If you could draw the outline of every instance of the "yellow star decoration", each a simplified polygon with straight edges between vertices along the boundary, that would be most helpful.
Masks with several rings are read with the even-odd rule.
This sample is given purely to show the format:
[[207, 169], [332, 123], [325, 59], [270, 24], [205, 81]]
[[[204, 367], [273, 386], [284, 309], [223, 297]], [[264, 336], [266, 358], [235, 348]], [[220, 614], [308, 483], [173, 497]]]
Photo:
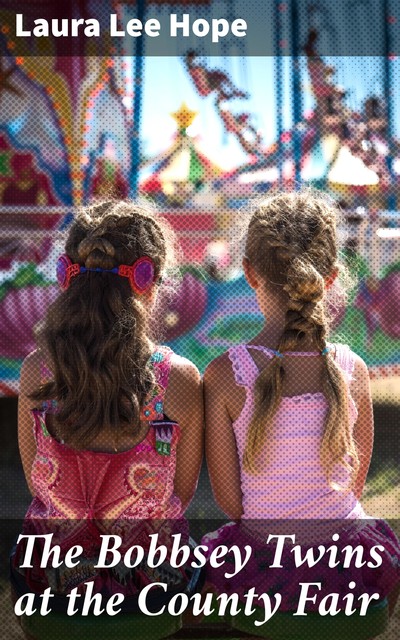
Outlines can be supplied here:
[[184, 102], [181, 106], [177, 111], [170, 114], [172, 118], [174, 118], [178, 126], [179, 130], [186, 130], [192, 123], [197, 116], [199, 112], [190, 110]]

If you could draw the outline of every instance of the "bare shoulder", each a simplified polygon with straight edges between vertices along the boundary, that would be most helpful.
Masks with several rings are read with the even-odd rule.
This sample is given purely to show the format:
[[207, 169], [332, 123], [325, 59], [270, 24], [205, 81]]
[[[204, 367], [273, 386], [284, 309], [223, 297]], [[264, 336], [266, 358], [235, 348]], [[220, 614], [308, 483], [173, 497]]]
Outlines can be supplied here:
[[354, 378], [356, 378], [356, 376], [363, 377], [367, 377], [369, 378], [368, 368], [366, 363], [365, 362], [359, 355], [352, 351], [352, 355], [354, 359]]
[[215, 422], [214, 418], [220, 410], [229, 419], [231, 423], [235, 421], [242, 412], [246, 397], [246, 392], [244, 387], [237, 384], [229, 352], [229, 350], [212, 361], [208, 366], [204, 375], [205, 402], [206, 414], [209, 418], [208, 422], [211, 427], [219, 422], [220, 418]]
[[211, 361], [205, 370], [204, 379], [204, 384], [207, 386], [212, 386], [216, 385], [221, 387], [221, 382], [223, 382], [222, 388], [229, 393], [233, 390], [237, 388], [232, 368], [232, 364], [229, 356], [229, 352], [225, 352], [220, 356]]
[[174, 380], [178, 383], [195, 386], [201, 384], [201, 378], [200, 373], [195, 364], [186, 358], [173, 353], [171, 357], [171, 369], [170, 378], [171, 384]]
[[177, 421], [181, 427], [197, 421], [197, 416], [200, 416], [199, 420], [202, 421], [202, 383], [200, 374], [198, 368], [189, 360], [176, 354], [172, 354], [171, 359], [171, 368], [165, 398], [165, 413], [172, 419]]

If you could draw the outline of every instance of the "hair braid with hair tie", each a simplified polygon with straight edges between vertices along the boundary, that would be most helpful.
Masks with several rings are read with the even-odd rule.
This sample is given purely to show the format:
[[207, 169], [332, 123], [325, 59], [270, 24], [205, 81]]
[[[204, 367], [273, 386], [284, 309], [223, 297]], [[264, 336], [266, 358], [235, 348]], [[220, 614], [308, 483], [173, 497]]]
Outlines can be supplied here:
[[109, 269], [113, 268], [115, 261], [115, 249], [109, 240], [103, 237], [93, 234], [82, 240], [77, 247], [80, 263], [86, 267], [91, 269], [99, 267], [105, 269]]
[[[305, 191], [274, 196], [259, 203], [249, 223], [246, 241], [246, 255], [257, 272], [270, 283], [284, 291], [287, 296], [287, 307], [285, 325], [277, 347], [277, 352], [284, 355], [285, 351], [300, 351], [307, 344], [314, 344], [321, 353], [325, 350], [328, 325], [324, 303], [325, 281], [337, 267], [336, 215], [335, 210], [322, 196]], [[331, 355], [327, 354], [324, 360], [323, 392], [329, 404], [320, 450], [321, 461], [329, 483], [333, 485], [332, 479], [335, 465], [340, 464], [350, 472], [351, 485], [354, 481], [359, 465], [358, 457], [349, 422], [348, 405], [348, 392], [342, 371]], [[280, 404], [285, 373], [284, 358], [274, 357], [258, 376], [255, 385], [255, 408], [248, 432], [243, 461], [245, 471], [258, 474], [257, 458], [262, 452], [272, 430], [273, 419]]]

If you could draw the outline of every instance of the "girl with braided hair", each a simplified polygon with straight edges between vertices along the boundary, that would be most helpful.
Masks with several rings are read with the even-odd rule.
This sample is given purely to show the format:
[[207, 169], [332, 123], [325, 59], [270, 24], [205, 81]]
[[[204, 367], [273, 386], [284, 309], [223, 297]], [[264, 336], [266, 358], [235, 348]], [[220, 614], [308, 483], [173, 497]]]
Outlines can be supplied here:
[[[337, 210], [323, 195], [306, 191], [280, 194], [256, 202], [247, 227], [243, 268], [248, 284], [254, 289], [265, 323], [260, 333], [248, 343], [235, 346], [209, 364], [205, 373], [206, 455], [213, 492], [218, 506], [237, 523], [227, 525], [204, 540], [212, 548], [219, 544], [250, 544], [254, 552], [245, 569], [238, 574], [237, 581], [224, 578], [224, 569], [209, 569], [209, 579], [219, 591], [233, 590], [243, 597], [249, 587], [255, 587], [257, 593], [280, 593], [283, 599], [279, 610], [296, 611], [301, 583], [322, 583], [314, 602], [306, 603], [315, 612], [327, 591], [349, 594], [349, 582], [355, 582], [354, 595], [378, 593], [381, 600], [394, 591], [400, 580], [400, 544], [387, 524], [367, 517], [360, 502], [370, 462], [373, 443], [373, 418], [368, 373], [365, 363], [344, 344], [329, 344], [326, 296], [340, 269], [336, 231]], [[328, 554], [314, 568], [293, 566], [293, 543], [299, 543], [304, 551], [318, 543], [330, 547], [336, 541], [338, 545], [338, 569], [328, 567]], [[347, 545], [362, 548], [365, 567], [344, 569], [341, 550]], [[286, 539], [280, 562], [275, 555], [276, 548], [266, 542], [270, 534], [295, 533], [295, 542]], [[384, 549], [382, 564], [377, 568], [368, 568], [371, 548], [377, 545]], [[269, 638], [268, 625], [258, 633]]]
[[[103, 571], [93, 568], [102, 533], [122, 537], [121, 553], [133, 543], [148, 548], [151, 533], [158, 533], [158, 544], [168, 544], [168, 536], [176, 530], [188, 537], [187, 525], [182, 517], [195, 491], [202, 459], [202, 398], [199, 372], [192, 363], [153, 341], [150, 320], [157, 310], [155, 303], [166, 270], [172, 266], [174, 251], [172, 232], [163, 220], [147, 206], [123, 202], [106, 202], [94, 205], [78, 213], [70, 229], [64, 253], [57, 262], [57, 276], [61, 289], [60, 295], [48, 310], [38, 336], [38, 349], [27, 357], [22, 366], [19, 405], [19, 446], [27, 483], [33, 496], [25, 521], [25, 530], [53, 532], [53, 541], [65, 551], [75, 544], [83, 545], [85, 558], [74, 571], [54, 571], [52, 575], [38, 567], [19, 572], [22, 545], [14, 559], [13, 586], [18, 595], [27, 583], [38, 592], [51, 585], [54, 593], [62, 598], [73, 588], [84, 589], [85, 582], [94, 581], [94, 591], [105, 593], [124, 593], [135, 609], [140, 588], [157, 579], [145, 562], [131, 570], [124, 566]], [[186, 587], [190, 577], [185, 570], [173, 571], [168, 565], [161, 567], [161, 580], [181, 590]], [[114, 620], [113, 632], [121, 639], [125, 636]]]

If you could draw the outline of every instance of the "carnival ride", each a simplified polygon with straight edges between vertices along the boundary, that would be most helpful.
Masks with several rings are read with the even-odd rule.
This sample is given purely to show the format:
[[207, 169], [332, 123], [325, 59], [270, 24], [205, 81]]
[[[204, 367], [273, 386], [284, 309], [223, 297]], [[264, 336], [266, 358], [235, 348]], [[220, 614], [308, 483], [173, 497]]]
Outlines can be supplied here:
[[[213, 93], [215, 97], [215, 106], [225, 131], [235, 136], [242, 148], [249, 156], [249, 161], [230, 173], [224, 184], [224, 193], [240, 197], [248, 197], [252, 190], [267, 191], [273, 186], [289, 189], [296, 188], [296, 181], [304, 182], [330, 192], [350, 209], [361, 206], [371, 209], [389, 209], [391, 204], [396, 203], [400, 177], [400, 142], [394, 138], [389, 140], [387, 111], [383, 99], [376, 95], [369, 95], [359, 110], [350, 109], [345, 101], [346, 90], [334, 82], [335, 68], [326, 63], [316, 50], [318, 35], [315, 29], [311, 29], [304, 47], [308, 75], [314, 100], [314, 108], [304, 115], [291, 129], [281, 131], [278, 139], [270, 146], [264, 146], [262, 133], [253, 123], [254, 118], [251, 109], [235, 113], [229, 104], [232, 99], [249, 99], [248, 94], [236, 88], [226, 75], [219, 71], [209, 70], [206, 64], [196, 60], [194, 52], [190, 51], [186, 58], [187, 69], [200, 96], [207, 96]], [[292, 101], [301, 101], [301, 96], [291, 96]]]
[[[346, 91], [334, 82], [335, 68], [317, 54], [318, 32], [311, 27], [304, 49], [308, 74], [315, 103], [313, 110], [301, 118], [291, 130], [281, 131], [279, 139], [267, 148], [263, 143], [262, 133], [254, 126], [251, 111], [235, 113], [230, 106], [230, 100], [248, 99], [247, 93], [238, 88], [225, 73], [208, 68], [191, 50], [186, 57], [187, 69], [200, 96], [214, 95], [216, 108], [226, 133], [233, 134], [250, 159], [247, 163], [224, 177], [220, 182], [227, 208], [244, 201], [256, 192], [264, 193], [275, 187], [288, 190], [297, 188], [300, 181], [328, 192], [340, 203], [348, 224], [342, 230], [348, 262], [353, 270], [358, 257], [358, 270], [353, 274], [361, 280], [358, 291], [352, 293], [346, 313], [343, 308], [336, 318], [336, 335], [347, 341], [367, 361], [372, 376], [399, 374], [400, 336], [399, 313], [400, 309], [399, 212], [388, 207], [397, 208], [400, 183], [400, 142], [390, 135], [387, 106], [381, 97], [369, 94], [359, 111], [350, 109], [345, 102]], [[249, 293], [244, 283], [237, 281], [232, 289], [230, 284], [218, 284], [217, 293], [213, 294], [214, 284], [210, 288], [210, 312], [194, 330], [174, 346], [194, 356], [206, 346], [216, 352], [234, 342], [248, 337], [239, 327], [254, 322], [254, 331], [262, 325], [255, 306], [248, 298]]]
[[142, 163], [139, 173], [139, 193], [157, 204], [165, 217], [179, 236], [180, 245], [185, 263], [202, 263], [208, 245], [218, 231], [218, 211], [221, 205], [221, 199], [215, 185], [222, 172], [220, 168], [210, 161], [199, 147], [198, 139], [190, 134], [190, 128], [198, 114], [183, 103], [179, 109], [170, 115], [175, 120], [177, 128], [170, 146], [154, 158]]
[[[164, 334], [173, 347], [204, 368], [208, 361], [236, 342], [248, 340], [263, 324], [252, 293], [236, 269], [235, 256], [230, 254], [227, 242], [238, 215], [237, 208], [256, 192], [263, 193], [274, 187], [294, 189], [302, 182], [326, 190], [339, 201], [353, 229], [346, 232], [348, 261], [362, 281], [346, 309], [340, 308], [335, 321], [336, 335], [348, 342], [368, 363], [372, 376], [398, 375], [400, 359], [400, 275], [397, 201], [399, 186], [400, 147], [388, 120], [388, 107], [381, 95], [369, 95], [359, 110], [348, 108], [345, 91], [334, 81], [335, 69], [317, 53], [318, 33], [312, 26], [302, 49], [314, 100], [313, 110], [294, 119], [292, 127], [284, 131], [278, 109], [276, 142], [267, 147], [255, 122], [248, 89], [236, 85], [226, 70], [219, 69], [190, 49], [182, 61], [200, 97], [213, 96], [222, 131], [235, 137], [249, 161], [226, 175], [212, 163], [188, 131], [196, 114], [183, 103], [173, 115], [178, 127], [170, 146], [155, 158], [140, 162], [140, 119], [142, 71], [139, 54], [135, 59], [135, 89], [133, 93], [127, 60], [102, 49], [97, 57], [82, 58], [79, 51], [67, 58], [57, 55], [57, 50], [46, 50], [44, 57], [32, 58], [23, 42], [16, 50], [10, 31], [3, 29], [0, 65], [0, 219], [0, 395], [17, 394], [19, 371], [23, 357], [34, 347], [33, 328], [57, 294], [53, 268], [74, 208], [95, 198], [136, 196], [138, 192], [156, 201], [177, 233], [183, 252], [182, 279], [176, 296], [164, 310]], [[8, 11], [1, 10], [2, 24], [7, 25]], [[237, 104], [250, 105], [238, 111]]]

